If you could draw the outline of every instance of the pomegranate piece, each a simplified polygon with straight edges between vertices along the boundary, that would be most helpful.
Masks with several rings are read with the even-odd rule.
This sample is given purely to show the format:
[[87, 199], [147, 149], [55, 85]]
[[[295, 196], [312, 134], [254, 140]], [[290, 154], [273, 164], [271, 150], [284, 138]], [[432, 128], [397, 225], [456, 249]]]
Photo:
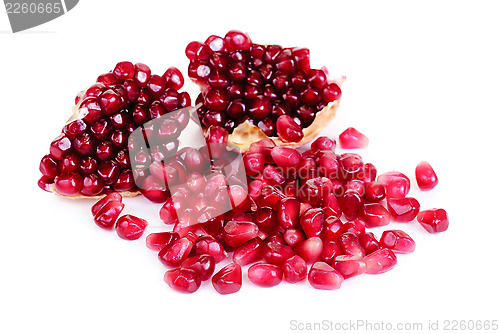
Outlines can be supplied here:
[[299, 223], [300, 209], [300, 204], [299, 200], [293, 197], [288, 197], [279, 200], [275, 205], [275, 210], [278, 224], [283, 228], [286, 229], [298, 227]]
[[328, 241], [336, 241], [341, 234], [344, 233], [343, 230], [343, 224], [342, 222], [339, 218], [335, 216], [331, 216], [331, 217], [326, 218], [325, 223], [324, 221], [322, 236], [323, 240]]
[[384, 231], [380, 239], [380, 246], [383, 248], [387, 248], [392, 250], [397, 253], [405, 253], [403, 254], [412, 253], [415, 249], [415, 243], [413, 239], [409, 235], [403, 231], [399, 230], [388, 230]]
[[213, 257], [216, 264], [227, 258], [227, 253], [221, 243], [211, 235], [200, 235], [196, 240], [194, 247], [194, 253], [198, 255], [205, 254], [209, 255]]
[[376, 181], [372, 181], [368, 183], [367, 183], [365, 187], [365, 200], [371, 202], [379, 202], [385, 198], [386, 196], [385, 186], [381, 183]]
[[405, 197], [408, 193], [410, 189], [410, 185], [405, 178], [396, 176], [390, 180], [386, 187], [386, 195], [387, 199], [397, 199]]
[[282, 269], [278, 266], [273, 264], [261, 263], [256, 263], [249, 267], [248, 272], [248, 277], [253, 284], [263, 287], [270, 287], [278, 285], [282, 281], [283, 277], [283, 273]]
[[345, 255], [338, 255], [334, 260], [333, 267], [345, 278], [349, 278], [364, 273], [366, 270], [366, 264], [363, 258], [361, 258]]
[[379, 249], [380, 249], [380, 245], [373, 233], [369, 232], [361, 233], [358, 237], [360, 241], [361, 244], [365, 250], [366, 254], [370, 254]]
[[110, 229], [114, 227], [116, 220], [117, 222], [118, 217], [124, 208], [124, 204], [120, 202], [116, 201], [109, 201], [105, 206], [100, 209], [94, 217], [94, 222], [100, 227], [104, 229]]
[[108, 194], [104, 197], [98, 201], [92, 206], [91, 211], [93, 216], [96, 216], [99, 211], [107, 204], [112, 201], [118, 202], [122, 202], [122, 197], [119, 193], [115, 192], [113, 192]]
[[378, 203], [367, 203], [363, 204], [359, 212], [360, 217], [366, 225], [369, 228], [388, 225], [390, 222], [390, 215], [385, 207]]
[[251, 222], [247, 222], [229, 221], [224, 227], [223, 232], [223, 236], [224, 240], [229, 246], [233, 247], [237, 247], [250, 240], [258, 236], [259, 229], [257, 225]]
[[338, 201], [336, 197], [333, 193], [329, 193], [324, 196], [322, 202], [322, 207], [325, 214], [325, 217], [328, 218], [333, 216], [334, 217], [340, 218], [342, 214]]
[[212, 277], [212, 284], [214, 288], [218, 293], [223, 294], [231, 294], [237, 292], [241, 289], [242, 283], [242, 271], [241, 266], [235, 263], [231, 263], [223, 268]]
[[449, 223], [447, 213], [444, 209], [431, 209], [429, 210], [421, 211], [417, 216], [417, 221], [430, 233], [434, 233], [443, 232], [448, 229]]
[[347, 190], [339, 199], [339, 206], [344, 215], [347, 220], [351, 220], [355, 219], [358, 215], [358, 213], [362, 207], [363, 201], [360, 195], [356, 191], [352, 190]]
[[263, 207], [258, 209], [254, 212], [252, 220], [254, 224], [258, 226], [259, 230], [268, 233], [273, 233], [278, 226], [277, 216], [275, 211], [269, 207]]
[[339, 143], [342, 148], [347, 149], [355, 149], [366, 148], [369, 142], [368, 138], [363, 134], [354, 128], [350, 127], [345, 130], [339, 135]]
[[388, 271], [392, 269], [397, 264], [397, 260], [396, 256], [392, 250], [387, 248], [382, 248], [377, 250], [370, 254], [365, 257], [366, 269], [366, 274], [380, 274]]
[[299, 229], [293, 229], [292, 228], [285, 230], [283, 233], [283, 238], [285, 241], [285, 243], [293, 248], [294, 247], [306, 239], [306, 238], [303, 232]]
[[264, 241], [260, 238], [256, 237], [246, 242], [234, 250], [233, 255], [233, 261], [239, 265], [244, 266], [258, 261], [263, 258]]
[[407, 189], [410, 189], [410, 179], [404, 174], [398, 171], [391, 171], [378, 175], [377, 178], [377, 182], [383, 184], [386, 188], [390, 182], [391, 181], [396, 177], [400, 177], [404, 178], [407, 182]]
[[323, 241], [318, 237], [312, 237], [305, 240], [299, 244], [295, 248], [295, 254], [299, 255], [306, 263], [310, 264], [316, 262], [319, 258], [322, 252], [323, 248]]
[[340, 273], [325, 262], [317, 262], [312, 265], [309, 271], [308, 276], [308, 280], [311, 286], [317, 289], [328, 290], [339, 289], [344, 279]]
[[276, 123], [276, 127], [279, 138], [286, 142], [298, 142], [303, 139], [304, 135], [301, 128], [299, 124], [295, 122], [293, 118], [287, 115], [282, 115], [278, 117]]
[[283, 263], [282, 268], [284, 280], [288, 282], [293, 284], [299, 282], [303, 280], [307, 277], [307, 265], [305, 261], [299, 255], [295, 255], [288, 259]]
[[393, 219], [398, 222], [408, 222], [412, 221], [416, 217], [419, 212], [420, 208], [420, 204], [415, 198], [409, 197], [397, 199], [388, 199], [387, 203], [389, 212]]
[[292, 148], [280, 146], [277, 146], [271, 149], [270, 154], [273, 160], [276, 165], [285, 169], [287, 168], [296, 167], [302, 161], [302, 157], [301, 153], [297, 150]]
[[206, 281], [211, 277], [214, 272], [215, 268], [215, 261], [213, 257], [209, 255], [205, 254], [200, 254], [187, 259], [181, 264], [181, 268], [191, 269], [197, 272], [201, 280], [202, 281]]
[[421, 190], [429, 190], [434, 188], [438, 183], [438, 179], [436, 174], [434, 170], [430, 164], [425, 161], [421, 161], [417, 166], [415, 170], [416, 179], [418, 185]]
[[142, 236], [148, 224], [149, 223], [145, 220], [132, 215], [125, 215], [120, 217], [116, 223], [116, 230], [119, 237], [126, 240], [136, 240]]
[[182, 237], [175, 241], [170, 245], [168, 245], [159, 251], [158, 256], [159, 260], [164, 264], [171, 267], [176, 267], [180, 265], [186, 260], [194, 245], [194, 243], [197, 237], [190, 231], [186, 236]]
[[167, 271], [164, 276], [164, 281], [172, 288], [177, 291], [184, 293], [192, 293], [198, 290], [201, 284], [201, 280], [199, 274], [195, 270], [181, 267]]
[[349, 221], [344, 224], [343, 225], [340, 231], [341, 234], [348, 232], [354, 233], [357, 236], [365, 232], [366, 227], [364, 222], [363, 221], [359, 219], [354, 219], [356, 220]]
[[248, 152], [243, 156], [243, 160], [245, 168], [246, 174], [249, 175], [256, 175], [262, 173], [263, 169], [264, 169], [265, 157], [262, 153], [257, 153], [259, 152], [252, 153]]
[[174, 232], [161, 232], [159, 233], [153, 233], [149, 234], [146, 238], [146, 245], [149, 249], [157, 251], [159, 251], [164, 248], [173, 244], [179, 237], [178, 233]]
[[319, 151], [324, 150], [334, 151], [336, 147], [336, 141], [325, 136], [320, 136], [322, 137], [319, 137], [311, 143], [311, 150], [315, 151]]
[[344, 254], [343, 251], [338, 243], [334, 241], [328, 241], [323, 244], [323, 248], [321, 253], [320, 256], [320, 260], [330, 265], [333, 265], [333, 262], [336, 257]]

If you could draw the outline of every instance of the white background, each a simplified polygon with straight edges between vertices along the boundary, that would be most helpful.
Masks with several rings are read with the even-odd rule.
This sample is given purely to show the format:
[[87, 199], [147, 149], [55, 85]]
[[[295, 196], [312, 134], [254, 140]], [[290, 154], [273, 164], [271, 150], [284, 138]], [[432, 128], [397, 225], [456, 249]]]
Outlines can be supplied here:
[[[82, 0], [72, 11], [58, 19], [25, 32], [11, 34], [6, 14], [0, 12], [0, 92], [2, 201], [0, 215], [0, 333], [292, 333], [290, 322], [345, 322], [363, 320], [380, 323], [422, 322], [425, 330], [429, 320], [438, 321], [442, 330], [445, 320], [500, 320], [498, 303], [499, 173], [498, 145], [500, 65], [498, 6], [493, 2], [479, 1], [469, 2], [419, 1], [411, 5], [400, 2], [272, 1], [110, 1]], [[354, 126], [369, 136], [371, 145], [360, 153], [382, 172], [397, 169], [413, 177], [417, 162], [428, 159], [437, 172], [441, 183], [431, 192], [421, 192], [415, 186], [411, 193], [419, 199], [423, 208], [444, 207], [451, 218], [448, 232], [430, 236], [417, 223], [388, 225], [409, 232], [418, 243], [415, 253], [401, 256], [395, 269], [380, 276], [361, 276], [345, 281], [340, 291], [321, 291], [304, 284], [284, 284], [270, 289], [256, 288], [246, 279], [239, 294], [219, 296], [207, 282], [193, 295], [176, 294], [163, 281], [164, 268], [145, 245], [144, 238], [132, 243], [119, 239], [114, 232], [101, 231], [91, 220], [90, 209], [93, 201], [61, 199], [40, 190], [35, 183], [39, 177], [38, 164], [68, 117], [76, 93], [122, 60], [147, 63], [157, 75], [174, 65], [186, 73], [185, 45], [192, 40], [204, 40], [210, 34], [224, 35], [230, 28], [245, 31], [258, 43], [310, 47], [313, 66], [327, 66], [334, 75], [347, 75], [340, 111], [323, 134], [335, 137], [348, 126]], [[157, 206], [141, 198], [125, 199], [126, 211], [150, 220], [149, 232], [162, 230]], [[190, 83], [186, 87], [195, 97], [196, 87]]]

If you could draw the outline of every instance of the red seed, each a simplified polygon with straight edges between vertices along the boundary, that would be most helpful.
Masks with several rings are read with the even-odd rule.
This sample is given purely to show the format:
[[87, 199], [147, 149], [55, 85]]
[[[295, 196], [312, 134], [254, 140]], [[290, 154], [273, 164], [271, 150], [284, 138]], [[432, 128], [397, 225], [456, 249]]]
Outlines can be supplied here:
[[410, 179], [404, 174], [398, 171], [391, 171], [378, 175], [377, 179], [377, 183], [378, 182], [382, 183], [386, 188], [392, 179], [393, 180], [396, 177], [400, 177], [404, 178], [407, 182], [407, 189], [410, 189]]
[[390, 215], [385, 207], [378, 203], [367, 203], [362, 205], [359, 215], [366, 225], [369, 228], [388, 225], [390, 222]]
[[329, 193], [324, 196], [322, 202], [322, 207], [325, 214], [325, 217], [329, 218], [330, 217], [336, 217], [340, 218], [342, 214], [337, 198], [333, 193]]
[[295, 255], [284, 262], [282, 266], [284, 280], [288, 282], [293, 284], [299, 282], [303, 280], [307, 277], [307, 265], [305, 261], [299, 255]]
[[303, 259], [309, 264], [316, 262], [319, 258], [322, 252], [323, 248], [323, 244], [322, 240], [318, 237], [312, 237], [305, 240], [299, 244], [295, 248], [295, 254], [299, 255]]
[[278, 117], [276, 123], [276, 127], [279, 138], [286, 142], [298, 142], [302, 140], [304, 136], [300, 125], [295, 122], [293, 118], [287, 115], [282, 115]]
[[356, 220], [349, 221], [342, 225], [341, 234], [348, 232], [354, 233], [357, 236], [365, 232], [366, 227], [364, 222], [360, 219], [354, 219]]
[[300, 224], [305, 234], [308, 238], [318, 236], [320, 236], [322, 232], [325, 218], [323, 210], [319, 208], [311, 208], [303, 213], [300, 217]]
[[94, 222], [100, 227], [106, 229], [110, 229], [114, 226], [116, 221], [117, 221], [118, 217], [124, 208], [124, 204], [120, 202], [114, 201], [108, 201], [105, 206], [100, 209], [94, 217]]
[[340, 255], [344, 254], [343, 251], [338, 243], [334, 241], [328, 241], [324, 243], [323, 247], [322, 252], [320, 255], [320, 260], [327, 263], [327, 264], [332, 265], [335, 258]]
[[120, 217], [116, 223], [116, 230], [119, 237], [126, 240], [136, 240], [142, 236], [148, 224], [146, 220], [137, 217], [132, 215], [125, 215]]
[[326, 217], [323, 227], [322, 237], [324, 241], [336, 241], [341, 234], [344, 233], [343, 230], [343, 224], [341, 220], [337, 217], [335, 216], [331, 216], [327, 218]]
[[122, 195], [117, 192], [113, 192], [108, 194], [104, 197], [98, 201], [92, 206], [91, 211], [93, 216], [97, 215], [98, 212], [108, 203], [112, 201], [121, 202], [122, 200]]
[[194, 253], [198, 255], [205, 254], [211, 255], [214, 259], [216, 264], [227, 258], [227, 253], [219, 242], [213, 236], [209, 235], [200, 235], [196, 240], [194, 247]]
[[275, 242], [269, 242], [264, 245], [263, 250], [263, 256], [266, 262], [280, 266], [288, 259], [294, 255], [294, 250], [290, 246], [283, 244]]
[[380, 239], [380, 243], [381, 247], [390, 249], [397, 253], [405, 253], [405, 254], [413, 252], [415, 249], [415, 243], [413, 239], [409, 235], [403, 231], [399, 230], [387, 230], [389, 231], [384, 231]]
[[347, 232], [339, 236], [338, 242], [345, 254], [346, 255], [354, 256], [360, 258], [365, 257], [366, 253], [357, 235], [351, 232]]
[[286, 147], [280, 146], [275, 146], [270, 152], [271, 156], [274, 161], [279, 167], [285, 168], [296, 167], [302, 161], [302, 157], [301, 153], [297, 150], [293, 148]]
[[243, 156], [243, 160], [245, 168], [246, 174], [251, 176], [256, 175], [262, 172], [264, 168], [265, 158], [265, 156], [261, 153], [256, 152], [252, 153], [248, 152]]
[[369, 142], [368, 138], [363, 134], [354, 128], [350, 127], [343, 132], [339, 135], [339, 143], [342, 148], [347, 149], [358, 149], [367, 147]]
[[160, 251], [161, 249], [171, 245], [178, 239], [179, 239], [179, 235], [177, 233], [173, 232], [161, 232], [159, 233], [153, 233], [149, 234], [146, 238], [146, 244], [149, 249], [157, 251]]
[[256, 237], [248, 241], [240, 246], [234, 250], [233, 255], [233, 261], [241, 266], [244, 266], [258, 261], [262, 259], [263, 253], [264, 243], [261, 238]]
[[422, 211], [417, 215], [417, 221], [430, 233], [444, 232], [448, 229], [449, 223], [447, 213], [444, 209], [432, 209], [428, 210]]
[[195, 270], [186, 268], [179, 268], [170, 270], [165, 273], [164, 278], [165, 282], [172, 288], [177, 291], [185, 293], [192, 293], [198, 290], [201, 284], [201, 280], [198, 273]]
[[405, 178], [401, 177], [393, 177], [385, 187], [386, 191], [386, 197], [389, 199], [396, 199], [405, 197], [408, 193], [410, 189], [410, 185]]
[[300, 207], [300, 203], [298, 199], [292, 197], [288, 197], [279, 200], [275, 205], [275, 209], [278, 223], [281, 227], [285, 229], [294, 228], [298, 226], [299, 224]]
[[363, 258], [361, 258], [345, 255], [339, 255], [334, 259], [334, 263], [333, 267], [345, 278], [349, 278], [364, 273], [366, 270], [366, 264]]
[[375, 251], [379, 249], [380, 249], [380, 245], [378, 241], [372, 232], [367, 232], [360, 234], [358, 237], [360, 241], [361, 244], [365, 250], [366, 254], [370, 254]]
[[418, 185], [421, 190], [429, 190], [434, 188], [438, 183], [438, 179], [436, 174], [431, 165], [425, 161], [421, 161], [417, 166], [415, 170], [416, 179]]
[[394, 220], [398, 222], [409, 222], [413, 220], [417, 215], [420, 209], [420, 204], [415, 198], [409, 197], [398, 199], [389, 199], [387, 202], [389, 212]]
[[339, 289], [344, 279], [340, 273], [325, 262], [317, 262], [309, 269], [308, 279], [309, 283], [316, 289], [329, 290]]
[[181, 265], [181, 268], [191, 269], [197, 272], [201, 280], [202, 281], [206, 281], [211, 277], [214, 272], [215, 268], [215, 261], [213, 257], [207, 254], [201, 254], [186, 259]]
[[263, 231], [267, 233], [273, 233], [276, 229], [278, 227], [278, 223], [277, 216], [275, 211], [269, 207], [263, 207], [258, 209], [254, 212], [252, 222], [258, 226], [259, 230]]
[[257, 263], [248, 268], [248, 276], [251, 282], [259, 286], [264, 287], [270, 287], [275, 286], [281, 283], [283, 277], [283, 273], [282, 269], [278, 266], [271, 264], [261, 263]]
[[339, 199], [339, 205], [346, 219], [351, 220], [355, 219], [358, 215], [358, 213], [362, 207], [363, 201], [360, 195], [356, 191], [352, 190], [347, 190]]
[[223, 294], [229, 294], [234, 293], [240, 290], [242, 285], [242, 271], [241, 266], [235, 263], [231, 263], [223, 268], [212, 277], [212, 284], [214, 288], [218, 293]]
[[385, 188], [383, 184], [379, 182], [375, 181], [374, 181], [367, 183], [365, 187], [365, 198], [367, 201], [374, 202], [378, 202], [384, 199], [386, 195]]
[[311, 150], [315, 151], [326, 150], [334, 151], [336, 147], [336, 141], [325, 136], [320, 136], [322, 137], [319, 137], [311, 143]]
[[158, 257], [160, 261], [164, 264], [168, 266], [174, 267], [178, 266], [187, 258], [193, 247], [197, 236], [190, 232], [185, 236], [180, 238], [171, 244], [165, 247], [158, 253]]
[[245, 222], [229, 221], [224, 227], [223, 232], [223, 236], [224, 240], [229, 246], [233, 247], [237, 247], [250, 240], [258, 236], [259, 229], [256, 224], [249, 222]]
[[397, 264], [397, 260], [396, 256], [392, 250], [387, 248], [382, 248], [370, 254], [365, 257], [366, 269], [366, 274], [380, 274], [388, 271], [392, 269]]
[[296, 229], [290, 228], [291, 229], [286, 229], [283, 233], [283, 238], [285, 241], [285, 243], [293, 248], [301, 242], [305, 240], [306, 238], [304, 234], [300, 229]]

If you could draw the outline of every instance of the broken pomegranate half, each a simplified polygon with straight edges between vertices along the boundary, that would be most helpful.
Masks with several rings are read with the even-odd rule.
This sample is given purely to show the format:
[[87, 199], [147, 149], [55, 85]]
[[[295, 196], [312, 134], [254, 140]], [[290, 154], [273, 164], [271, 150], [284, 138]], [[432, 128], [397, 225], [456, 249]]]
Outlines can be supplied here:
[[248, 151], [250, 144], [270, 136], [278, 145], [298, 147], [312, 140], [331, 120], [335, 115], [341, 95], [340, 85], [342, 80], [330, 80], [326, 69], [311, 69], [309, 58], [309, 48], [283, 47], [279, 45], [265, 45], [253, 43], [247, 34], [232, 29], [223, 37], [212, 35], [203, 43], [194, 41], [186, 46], [186, 55], [189, 59], [188, 75], [200, 88], [202, 93], [198, 97], [196, 103], [203, 103], [197, 111], [205, 129], [212, 125], [224, 126], [230, 134], [229, 143], [235, 144], [243, 151]]
[[119, 62], [113, 71], [100, 75], [95, 83], [77, 96], [72, 116], [62, 129], [62, 133], [50, 143], [50, 152], [41, 159], [40, 170], [43, 175], [38, 184], [44, 190], [68, 197], [91, 197], [100, 196], [114, 191], [119, 192], [124, 196], [133, 196], [139, 194], [131, 167], [129, 154], [128, 137], [135, 129], [148, 121], [169, 113], [164, 129], [171, 138], [170, 145], [165, 145], [165, 150], [177, 149], [178, 143], [176, 138], [185, 125], [174, 111], [192, 105], [188, 93], [177, 91], [183, 86], [184, 80], [179, 70], [173, 67], [169, 68], [162, 76], [152, 75], [149, 67], [141, 63]]

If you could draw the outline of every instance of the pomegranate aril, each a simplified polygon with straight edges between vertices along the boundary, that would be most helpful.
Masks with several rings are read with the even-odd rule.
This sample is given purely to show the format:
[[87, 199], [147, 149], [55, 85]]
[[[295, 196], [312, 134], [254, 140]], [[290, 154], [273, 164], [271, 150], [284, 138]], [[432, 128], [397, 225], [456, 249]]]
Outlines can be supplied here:
[[284, 244], [273, 242], [269, 242], [264, 245], [263, 250], [263, 256], [266, 262], [280, 266], [288, 259], [294, 255], [294, 250], [289, 246]]
[[356, 218], [363, 204], [363, 201], [360, 195], [356, 191], [352, 190], [347, 190], [338, 200], [340, 208], [347, 220], [351, 220]]
[[101, 199], [99, 200], [92, 206], [91, 211], [93, 216], [97, 215], [97, 214], [104, 206], [110, 202], [121, 202], [122, 200], [122, 195], [116, 192], [111, 192]]
[[305, 261], [299, 255], [295, 255], [284, 262], [282, 266], [283, 276], [284, 280], [288, 282], [293, 284], [299, 282], [303, 280], [307, 277], [307, 265]]
[[333, 266], [344, 278], [348, 278], [364, 273], [366, 270], [366, 263], [362, 258], [345, 255], [340, 255], [335, 258]]
[[[104, 188], [104, 184], [101, 179], [100, 177], [95, 174], [92, 174], [85, 176], [83, 180], [83, 185], [81, 190], [81, 194], [87, 196], [95, 196], [101, 194]], [[131, 189], [133, 186], [132, 184]]]
[[320, 260], [327, 263], [327, 264], [332, 265], [335, 258], [340, 255], [344, 254], [344, 253], [339, 244], [335, 241], [328, 241], [323, 244], [323, 248], [321, 253], [320, 256]]
[[243, 156], [243, 160], [245, 168], [246, 174], [249, 175], [256, 175], [262, 172], [264, 168], [265, 158], [263, 154], [258, 152], [252, 153], [248, 152]]
[[215, 261], [213, 257], [209, 255], [205, 254], [200, 254], [187, 259], [182, 263], [181, 268], [185, 268], [195, 270], [199, 275], [201, 281], [206, 281], [211, 277], [214, 272], [215, 268]]
[[342, 231], [344, 230], [342, 221], [336, 216], [331, 216], [326, 218], [323, 225], [322, 238], [324, 240], [332, 241], [336, 241], [341, 234], [345, 232]]
[[320, 236], [322, 232], [325, 219], [323, 210], [319, 208], [311, 208], [303, 213], [300, 217], [300, 225], [303, 230], [305, 234], [308, 238], [312, 237], [316, 237]]
[[146, 245], [149, 249], [157, 251], [159, 251], [164, 248], [170, 246], [178, 239], [179, 239], [179, 234], [175, 232], [161, 232], [157, 233], [153, 233], [149, 234], [146, 238]]
[[72, 196], [77, 195], [81, 190], [83, 186], [83, 181], [82, 177], [78, 174], [74, 172], [65, 172], [55, 177], [54, 182], [56, 191], [61, 195]]
[[385, 207], [378, 203], [367, 203], [363, 204], [359, 212], [359, 217], [361, 218], [368, 228], [388, 225], [390, 222], [390, 215]]
[[367, 183], [365, 187], [365, 199], [370, 202], [379, 202], [382, 200], [386, 197], [385, 188], [383, 184], [379, 182], [375, 181], [374, 181]]
[[342, 214], [338, 201], [336, 197], [333, 193], [330, 193], [323, 197], [322, 204], [321, 206], [325, 214], [326, 219], [327, 218], [332, 217], [336, 217], [340, 218]]
[[224, 240], [229, 246], [233, 247], [237, 247], [250, 240], [258, 236], [259, 229], [256, 224], [249, 222], [245, 222], [229, 221], [224, 227], [223, 232], [223, 236]]
[[314, 206], [318, 206], [324, 198], [326, 196], [333, 191], [333, 187], [332, 183], [328, 178], [324, 177], [316, 177], [308, 180], [303, 184], [299, 191], [299, 196], [301, 201], [306, 202]]
[[384, 231], [380, 239], [380, 246], [383, 248], [387, 248], [392, 250], [397, 253], [412, 253], [415, 249], [415, 243], [413, 239], [409, 235], [403, 231], [399, 230], [387, 230], [389, 231]]
[[193, 247], [197, 236], [190, 232], [185, 236], [178, 239], [171, 244], [161, 249], [158, 255], [159, 260], [164, 264], [168, 266], [175, 267], [180, 265], [187, 258]]
[[253, 284], [263, 287], [270, 287], [278, 285], [282, 281], [283, 277], [283, 273], [282, 269], [278, 266], [271, 264], [257, 263], [248, 268], [248, 277]]
[[363, 176], [364, 172], [364, 166], [362, 158], [358, 154], [352, 153], [345, 153], [340, 156], [338, 160], [341, 168], [340, 172], [343, 179], [348, 180], [355, 178], [359, 179], [359, 178]]
[[322, 98], [327, 102], [332, 102], [340, 99], [342, 93], [340, 87], [335, 83], [329, 83], [322, 91]]
[[368, 138], [363, 134], [354, 128], [353, 127], [349, 127], [339, 135], [339, 143], [342, 148], [347, 149], [358, 149], [367, 147], [369, 142]]
[[243, 266], [259, 261], [263, 256], [264, 241], [260, 238], [256, 237], [244, 243], [234, 250], [233, 255], [233, 261], [241, 266]]
[[45, 176], [52, 178], [56, 177], [59, 173], [59, 169], [58, 162], [55, 160], [49, 155], [45, 155], [42, 159], [39, 166], [40, 172]]
[[381, 183], [386, 187], [393, 179], [397, 177], [401, 177], [405, 179], [407, 182], [407, 188], [410, 189], [410, 179], [404, 174], [398, 171], [391, 171], [378, 175], [377, 178], [377, 182]]
[[262, 171], [263, 176], [269, 183], [270, 184], [274, 186], [283, 184], [286, 180], [285, 176], [282, 174], [281, 170], [276, 167], [272, 165], [266, 165]]
[[282, 228], [287, 229], [298, 226], [299, 222], [300, 207], [300, 203], [298, 199], [292, 197], [288, 197], [279, 200], [275, 205], [275, 208], [277, 220], [278, 223]]
[[310, 237], [299, 244], [294, 249], [295, 253], [305, 260], [306, 263], [310, 264], [316, 262], [319, 258], [322, 252], [323, 248], [323, 244], [322, 240], [318, 237]]
[[408, 193], [410, 189], [410, 185], [405, 178], [401, 177], [393, 177], [385, 187], [386, 191], [386, 196], [388, 200], [391, 199], [397, 199], [405, 197]]
[[393, 219], [398, 222], [408, 222], [412, 221], [416, 217], [419, 212], [420, 208], [420, 204], [415, 198], [409, 197], [403, 197], [405, 198], [393, 199], [388, 199], [387, 202], [388, 210]]
[[283, 238], [285, 241], [285, 243], [293, 248], [294, 247], [306, 239], [306, 238], [303, 232], [299, 229], [288, 228], [290, 229], [286, 229], [283, 233]]
[[282, 168], [287, 169], [285, 168], [295, 167], [301, 163], [302, 159], [302, 155], [298, 150], [291, 148], [280, 146], [275, 146], [270, 152], [275, 164]]
[[418, 185], [421, 190], [429, 190], [434, 188], [438, 183], [438, 179], [436, 174], [431, 165], [426, 161], [421, 161], [417, 166], [415, 170], [416, 180]]
[[417, 216], [417, 221], [430, 233], [444, 232], [448, 229], [449, 223], [447, 213], [444, 209], [429, 209], [431, 210], [420, 211]]
[[366, 254], [370, 254], [379, 249], [380, 249], [380, 245], [378, 241], [372, 232], [367, 232], [360, 234], [358, 237], [360, 241], [361, 244], [365, 250]]
[[316, 151], [327, 150], [334, 151], [336, 147], [336, 141], [325, 136], [320, 136], [322, 137], [319, 137], [311, 143], [311, 150]]
[[177, 291], [185, 293], [192, 293], [198, 290], [201, 284], [201, 280], [198, 273], [195, 270], [187, 268], [178, 268], [167, 271], [165, 274], [164, 277], [165, 282], [172, 288]]
[[253, 213], [252, 222], [258, 226], [259, 230], [263, 231], [267, 233], [273, 233], [278, 226], [277, 216], [275, 211], [269, 207], [262, 207], [258, 209]]
[[354, 233], [354, 234], [358, 236], [363, 233], [365, 232], [365, 228], [366, 228], [365, 224], [362, 220], [358, 219], [354, 219], [356, 220], [349, 221], [343, 224], [342, 228], [341, 229], [341, 234], [348, 232]]
[[345, 255], [354, 256], [360, 258], [365, 257], [366, 253], [357, 235], [351, 232], [346, 232], [339, 236], [338, 242], [342, 249]]
[[119, 237], [123, 239], [130, 240], [136, 240], [142, 236], [148, 224], [146, 220], [137, 217], [132, 215], [124, 215], [117, 220], [116, 225], [116, 230]]
[[312, 265], [309, 271], [308, 276], [308, 280], [311, 286], [317, 289], [328, 290], [339, 289], [344, 279], [340, 273], [325, 262], [317, 262]]
[[303, 139], [304, 135], [300, 126], [293, 119], [293, 118], [287, 115], [282, 115], [278, 117], [276, 123], [276, 127], [279, 138], [286, 142], [298, 142]]
[[242, 285], [242, 271], [241, 266], [235, 263], [231, 263], [223, 268], [212, 277], [212, 284], [214, 288], [218, 293], [223, 294], [229, 294], [234, 293], [240, 290]]
[[368, 255], [364, 258], [366, 265], [366, 274], [380, 274], [388, 271], [392, 269], [397, 264], [397, 260], [396, 256], [392, 250], [387, 248], [381, 248]]
[[135, 73], [135, 69], [134, 65], [130, 62], [126, 61], [122, 62], [119, 62], [115, 67], [113, 71], [113, 72], [119, 80], [133, 79]]
[[212, 159], [221, 158], [226, 149], [227, 140], [228, 138], [228, 134], [227, 130], [219, 126], [212, 125], [208, 128], [206, 136], [206, 140]]
[[111, 229], [115, 224], [121, 212], [123, 211], [124, 205], [123, 203], [116, 201], [110, 201], [97, 212], [94, 218], [94, 222], [100, 227], [106, 229]]
[[227, 258], [227, 253], [222, 246], [213, 236], [209, 235], [200, 235], [196, 240], [194, 247], [194, 253], [198, 255], [203, 254], [207, 254], [213, 257], [216, 263], [218, 263], [226, 258]]
[[259, 207], [270, 207], [270, 208], [274, 207], [279, 200], [284, 198], [286, 197], [281, 191], [274, 187], [267, 184], [265, 180], [262, 182], [266, 183], [261, 189], [256, 199], [256, 201]]

